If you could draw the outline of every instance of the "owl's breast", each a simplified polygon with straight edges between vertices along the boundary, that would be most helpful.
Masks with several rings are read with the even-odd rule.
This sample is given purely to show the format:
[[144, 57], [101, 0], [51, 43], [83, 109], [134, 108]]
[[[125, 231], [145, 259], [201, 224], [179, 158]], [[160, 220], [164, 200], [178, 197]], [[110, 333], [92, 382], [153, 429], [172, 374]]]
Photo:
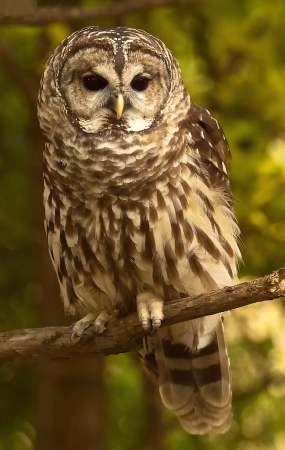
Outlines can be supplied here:
[[[178, 176], [175, 186], [160, 184], [160, 188], [149, 193], [149, 197], [139, 201], [130, 199], [126, 200], [119, 199], [103, 207], [101, 202], [96, 202], [90, 223], [85, 225], [85, 232], [93, 253], [108, 277], [109, 295], [115, 303], [134, 304], [137, 293], [146, 290], [152, 290], [166, 300], [193, 294], [199, 294], [232, 283], [236, 275], [236, 263], [239, 253], [235, 240], [234, 221], [229, 218], [227, 210], [214, 197], [210, 199], [200, 191], [193, 180], [192, 191], [188, 184], [188, 190], [183, 179]], [[97, 273], [92, 275], [96, 285], [102, 284], [102, 272], [98, 266]], [[207, 207], [212, 201], [214, 205], [212, 208]]]
[[222, 199], [220, 191], [212, 191], [204, 181], [204, 175], [194, 165], [193, 161], [187, 164], [182, 161], [179, 165], [175, 165], [165, 174], [152, 181], [153, 185], [133, 194], [131, 189], [127, 195], [104, 194], [99, 198], [94, 197], [85, 190], [82, 198], [69, 192], [57, 202], [54, 188], [46, 195], [46, 201], [49, 245], [67, 305], [79, 305], [83, 310], [106, 309], [111, 310], [118, 309], [125, 312], [135, 309], [136, 294], [145, 290], [151, 290], [166, 300], [203, 292], [234, 283], [236, 276], [236, 261], [240, 255], [235, 241], [236, 225], [234, 216]]

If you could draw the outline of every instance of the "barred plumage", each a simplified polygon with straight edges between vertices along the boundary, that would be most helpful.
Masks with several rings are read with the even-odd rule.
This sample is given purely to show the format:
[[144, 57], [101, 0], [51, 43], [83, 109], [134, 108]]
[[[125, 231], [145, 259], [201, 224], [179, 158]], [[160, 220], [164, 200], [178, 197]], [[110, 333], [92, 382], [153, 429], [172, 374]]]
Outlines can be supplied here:
[[158, 330], [155, 336], [148, 336], [140, 353], [148, 369], [157, 374], [163, 403], [176, 413], [183, 427], [189, 432], [201, 434], [211, 431], [223, 433], [229, 428], [232, 416], [229, 366], [220, 314], [165, 328], [159, 328], [163, 315], [163, 301], [198, 294], [237, 283], [236, 264], [240, 256], [236, 241], [239, 232], [234, 213], [227, 171], [230, 152], [223, 131], [209, 112], [193, 103], [183, 84], [178, 63], [162, 42], [143, 31], [123, 27], [110, 29], [88, 27], [75, 33], [61, 43], [49, 60], [42, 79], [39, 97], [38, 115], [46, 142], [44, 154], [44, 193], [45, 223], [50, 253], [59, 281], [66, 312], [86, 316], [74, 326], [74, 333], [81, 334], [88, 320], [93, 319], [99, 333], [115, 309], [125, 314], [136, 309], [145, 330]]

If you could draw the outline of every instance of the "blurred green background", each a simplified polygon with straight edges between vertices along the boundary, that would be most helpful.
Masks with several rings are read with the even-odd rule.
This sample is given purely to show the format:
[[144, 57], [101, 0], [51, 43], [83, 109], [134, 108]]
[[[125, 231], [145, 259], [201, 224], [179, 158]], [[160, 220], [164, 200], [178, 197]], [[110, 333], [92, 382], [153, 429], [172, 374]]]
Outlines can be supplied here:
[[[191, 5], [167, 5], [117, 17], [98, 20], [49, 23], [45, 26], [5, 25], [0, 26], [0, 203], [0, 331], [65, 324], [57, 283], [48, 255], [43, 230], [41, 161], [43, 144], [36, 117], [36, 97], [40, 79], [47, 57], [64, 38], [77, 29], [90, 25], [114, 26], [126, 25], [143, 29], [164, 41], [181, 65], [184, 81], [193, 101], [209, 109], [224, 129], [233, 156], [230, 176], [237, 216], [242, 233], [242, 250], [244, 263], [240, 268], [240, 279], [244, 281], [264, 275], [284, 265], [285, 253], [285, 0], [209, 0]], [[225, 318], [225, 324], [233, 381], [234, 422], [229, 432], [224, 435], [189, 436], [179, 425], [175, 417], [163, 409], [157, 394], [157, 389], [144, 373], [135, 355], [128, 354], [74, 361], [52, 362], [23, 369], [8, 383], [0, 384], [0, 450], [72, 450], [76, 448], [107, 450], [206, 450], [285, 450], [285, 310], [281, 300], [241, 308]], [[79, 3], [84, 6], [112, 5], [112, 2], [97, 2], [89, 0]]]

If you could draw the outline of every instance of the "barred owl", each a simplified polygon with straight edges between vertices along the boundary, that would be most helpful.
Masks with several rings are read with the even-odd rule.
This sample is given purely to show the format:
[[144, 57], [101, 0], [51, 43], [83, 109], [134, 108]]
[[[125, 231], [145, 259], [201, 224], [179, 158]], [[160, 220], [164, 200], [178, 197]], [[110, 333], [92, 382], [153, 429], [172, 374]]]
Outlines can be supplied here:
[[210, 291], [237, 283], [236, 265], [240, 255], [236, 240], [239, 232], [235, 216], [227, 171], [230, 152], [223, 130], [207, 110], [193, 103], [183, 83], [178, 62], [162, 42], [143, 31], [125, 27], [113, 28], [88, 27], [76, 32], [62, 42], [49, 59], [41, 83], [38, 106], [39, 122], [45, 137], [44, 164], [44, 193], [45, 225], [51, 258], [57, 274], [66, 311], [84, 317], [74, 325], [73, 335], [80, 336], [91, 320], [97, 332], [102, 332], [109, 317], [117, 310], [122, 316], [136, 309], [146, 335], [140, 354], [147, 368], [157, 376], [163, 404], [175, 413], [183, 426], [189, 433], [204, 434], [210, 431], [223, 434], [230, 427], [232, 416], [230, 371], [221, 315], [215, 315], [161, 328], [164, 302]]

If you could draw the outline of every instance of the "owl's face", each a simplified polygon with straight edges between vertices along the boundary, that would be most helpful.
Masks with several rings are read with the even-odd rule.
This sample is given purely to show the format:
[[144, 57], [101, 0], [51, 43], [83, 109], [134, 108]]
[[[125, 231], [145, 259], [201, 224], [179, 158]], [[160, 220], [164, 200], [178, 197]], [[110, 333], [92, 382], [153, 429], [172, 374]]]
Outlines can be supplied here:
[[74, 33], [62, 42], [47, 62], [47, 66], [42, 78], [39, 96], [38, 112], [41, 128], [49, 140], [60, 137], [64, 128], [65, 134], [72, 140], [80, 138], [84, 142], [84, 136], [89, 140], [93, 140], [93, 134], [106, 138], [115, 139], [119, 136], [125, 136], [129, 133], [142, 133], [160, 129], [164, 136], [164, 129], [173, 120], [182, 120], [189, 105], [190, 98], [183, 84], [179, 64], [162, 42], [144, 31], [125, 27], [112, 28], [88, 27]]
[[147, 52], [142, 46], [136, 45], [134, 50], [130, 45], [127, 50], [122, 43], [119, 51], [107, 40], [100, 40], [89, 47], [80, 49], [65, 61], [60, 74], [59, 83], [61, 94], [65, 101], [71, 115], [75, 117], [81, 128], [88, 133], [96, 133], [107, 128], [131, 131], [139, 131], [148, 129], [161, 113], [169, 95], [170, 85], [170, 77], [165, 60], [158, 55]]

